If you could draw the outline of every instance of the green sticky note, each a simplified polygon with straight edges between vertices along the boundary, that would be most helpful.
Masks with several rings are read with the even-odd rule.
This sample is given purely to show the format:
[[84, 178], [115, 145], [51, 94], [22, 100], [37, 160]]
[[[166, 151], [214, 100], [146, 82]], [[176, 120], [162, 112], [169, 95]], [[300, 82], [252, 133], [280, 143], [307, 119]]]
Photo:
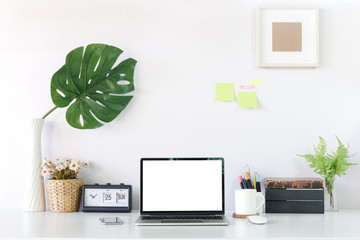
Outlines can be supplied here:
[[234, 101], [234, 84], [232, 83], [216, 83], [216, 100], [225, 101]]
[[253, 84], [261, 84], [262, 82], [262, 80], [250, 80], [250, 83]]
[[257, 97], [256, 92], [239, 92], [238, 95], [238, 103], [239, 107], [246, 108], [257, 108], [258, 106]]

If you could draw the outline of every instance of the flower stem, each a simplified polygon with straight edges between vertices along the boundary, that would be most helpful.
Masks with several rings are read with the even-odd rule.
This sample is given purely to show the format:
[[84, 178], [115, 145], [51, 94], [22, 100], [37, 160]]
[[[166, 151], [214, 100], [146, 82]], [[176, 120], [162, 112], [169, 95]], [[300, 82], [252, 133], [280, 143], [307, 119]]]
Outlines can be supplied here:
[[334, 188], [335, 175], [331, 175], [326, 177], [325, 178], [325, 182], [326, 188], [329, 198], [329, 204], [328, 209], [326, 208], [328, 210], [332, 211], [336, 210], [335, 207], [335, 201], [333, 192]]
[[335, 207], [334, 202], [334, 197], [332, 191], [330, 194], [330, 209], [334, 210]]
[[44, 119], [51, 113], [56, 109], [59, 107], [56, 106], [54, 107], [45, 114], [42, 118], [43, 119]]

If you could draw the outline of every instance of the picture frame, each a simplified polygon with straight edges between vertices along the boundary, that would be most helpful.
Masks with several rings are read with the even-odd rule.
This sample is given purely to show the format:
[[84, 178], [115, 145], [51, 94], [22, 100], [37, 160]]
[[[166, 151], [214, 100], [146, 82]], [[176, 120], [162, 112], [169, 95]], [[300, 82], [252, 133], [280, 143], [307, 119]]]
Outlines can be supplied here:
[[257, 67], [317, 67], [319, 64], [319, 8], [312, 6], [259, 6], [257, 9]]

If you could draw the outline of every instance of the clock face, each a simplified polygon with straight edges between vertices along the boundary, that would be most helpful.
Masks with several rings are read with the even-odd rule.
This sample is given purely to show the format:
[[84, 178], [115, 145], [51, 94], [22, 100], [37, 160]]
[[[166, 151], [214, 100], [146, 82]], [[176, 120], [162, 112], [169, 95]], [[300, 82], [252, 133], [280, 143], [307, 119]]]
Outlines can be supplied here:
[[129, 207], [129, 189], [111, 189], [89, 188], [85, 188], [85, 193], [84, 191], [85, 196], [84, 201], [84, 206], [91, 207], [96, 207], [100, 206], [107, 207]]

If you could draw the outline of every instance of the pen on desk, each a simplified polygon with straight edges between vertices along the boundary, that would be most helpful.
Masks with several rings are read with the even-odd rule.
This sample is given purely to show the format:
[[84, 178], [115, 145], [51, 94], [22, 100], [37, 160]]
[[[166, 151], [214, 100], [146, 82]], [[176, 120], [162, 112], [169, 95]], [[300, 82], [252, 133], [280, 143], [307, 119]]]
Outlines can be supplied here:
[[261, 189], [260, 178], [259, 174], [256, 174], [256, 188], [257, 192], [261, 192]]
[[252, 189], [253, 188], [252, 185], [249, 173], [247, 172], [245, 172], [245, 176], [247, 185], [248, 185], [248, 188]]
[[242, 176], [239, 176], [240, 183], [241, 189], [245, 189], [245, 187]]

